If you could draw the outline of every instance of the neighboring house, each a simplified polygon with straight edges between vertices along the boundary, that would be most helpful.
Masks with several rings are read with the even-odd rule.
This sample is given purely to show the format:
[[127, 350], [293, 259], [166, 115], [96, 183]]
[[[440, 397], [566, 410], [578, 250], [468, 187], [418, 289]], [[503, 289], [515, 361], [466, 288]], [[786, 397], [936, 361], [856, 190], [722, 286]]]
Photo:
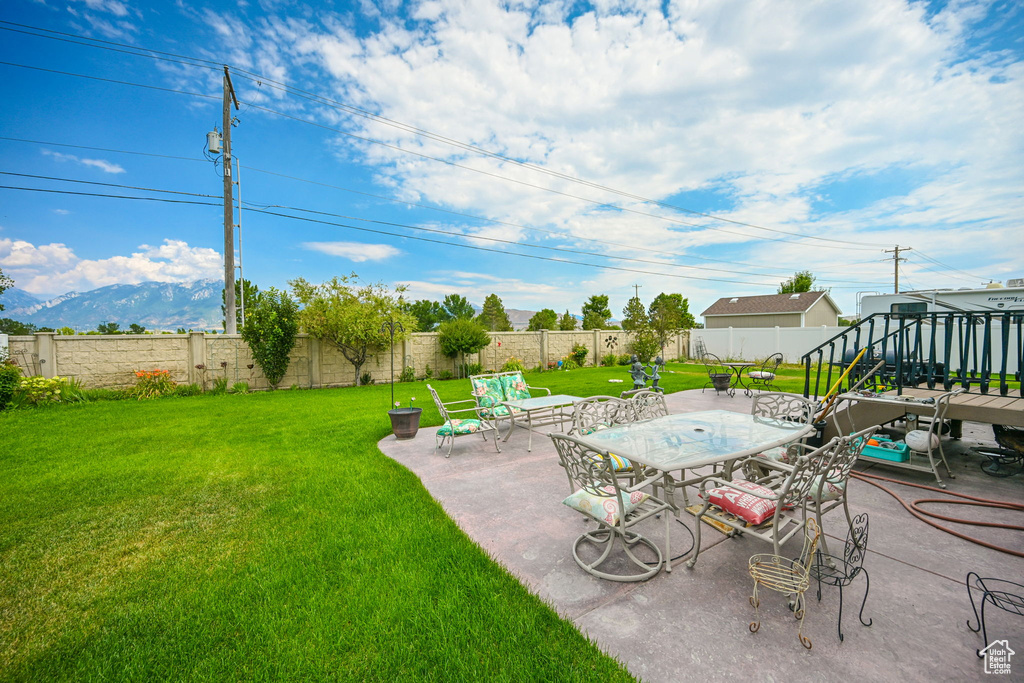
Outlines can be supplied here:
[[815, 291], [802, 293], [736, 297], [728, 297], [720, 299], [702, 313], [705, 329], [726, 328], [805, 327], [837, 326], [840, 309], [825, 291]]

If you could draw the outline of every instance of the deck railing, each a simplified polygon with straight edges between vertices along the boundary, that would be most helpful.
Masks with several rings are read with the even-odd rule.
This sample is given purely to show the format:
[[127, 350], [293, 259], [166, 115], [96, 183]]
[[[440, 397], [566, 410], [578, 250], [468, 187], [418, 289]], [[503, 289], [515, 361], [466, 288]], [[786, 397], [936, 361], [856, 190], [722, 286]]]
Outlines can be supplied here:
[[[868, 349], [843, 381], [839, 391], [848, 390], [866, 377], [865, 384], [872, 388], [896, 389], [900, 394], [906, 386], [926, 386], [931, 389], [939, 388], [948, 391], [958, 386], [975, 393], [1024, 396], [1020, 382], [1024, 356], [1022, 330], [1024, 316], [1019, 313], [966, 312], [873, 314], [821, 344], [802, 357], [805, 370], [805, 396], [817, 398], [827, 392], [851, 364], [862, 348]], [[878, 371], [868, 376], [879, 365]]]

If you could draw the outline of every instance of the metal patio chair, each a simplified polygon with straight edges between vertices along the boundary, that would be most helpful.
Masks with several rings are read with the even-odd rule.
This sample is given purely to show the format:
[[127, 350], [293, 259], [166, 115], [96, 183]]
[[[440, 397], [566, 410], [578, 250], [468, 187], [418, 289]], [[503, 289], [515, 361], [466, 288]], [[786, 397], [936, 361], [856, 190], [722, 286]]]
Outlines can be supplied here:
[[[626, 486], [615, 471], [610, 453], [594, 450], [578, 438], [551, 432], [550, 437], [555, 445], [561, 464], [567, 473], [574, 492], [562, 502], [598, 524], [598, 529], [585, 532], [575, 539], [572, 550], [574, 559], [580, 568], [593, 575], [608, 580], [626, 582], [646, 580], [657, 574], [664, 564], [671, 571], [668, 561], [671, 556], [669, 546], [673, 506], [640, 490], [651, 484], [652, 480], [645, 480]], [[665, 553], [653, 542], [636, 531], [635, 525], [661, 514], [665, 523]], [[624, 557], [628, 561], [626, 567], [637, 571], [633, 573], [612, 573], [598, 569], [609, 560], [620, 560]], [[589, 562], [581, 556], [580, 549], [585, 544], [597, 546], [597, 558]], [[655, 556], [654, 561], [646, 561], [634, 552], [638, 545], [646, 546]], [[612, 550], [620, 546], [623, 554], [612, 556]]]
[[782, 353], [775, 353], [767, 358], [759, 369], [748, 371], [747, 375], [748, 381], [745, 393], [749, 396], [753, 395], [753, 389], [756, 387], [759, 393], [763, 390], [768, 391], [778, 391], [778, 387], [774, 383], [778, 368], [783, 359]]
[[[461, 436], [480, 433], [485, 441], [487, 432], [493, 432], [496, 451], [501, 452], [498, 443], [498, 431], [494, 423], [476, 417], [477, 410], [476, 401], [472, 399], [443, 403], [436, 392], [428, 383], [427, 387], [444, 422], [435, 435], [435, 450], [442, 447], [446, 439], [449, 441], [448, 450], [444, 457], [450, 457], [455, 438]], [[472, 413], [474, 417], [460, 418], [453, 418], [452, 414]], [[450, 405], [473, 404], [467, 408], [450, 409]]]
[[839, 587], [839, 609], [837, 627], [840, 641], [845, 640], [842, 630], [843, 588], [849, 586], [856, 577], [863, 573], [865, 581], [865, 590], [858, 618], [864, 626], [872, 626], [873, 620], [864, 621], [863, 613], [870, 587], [869, 575], [863, 564], [866, 555], [869, 530], [869, 520], [867, 512], [856, 516], [847, 538], [842, 557], [828, 555], [820, 550], [815, 554], [814, 562], [811, 568], [811, 577], [818, 582], [817, 595], [819, 603], [821, 599], [821, 588], [823, 584]]
[[711, 387], [715, 389], [716, 395], [723, 391], [730, 396], [734, 395], [735, 391], [731, 386], [733, 373], [731, 369], [723, 364], [721, 360], [713, 354], [707, 353], [701, 359], [708, 375], [708, 380], [702, 388], [702, 393], [706, 388]]
[[669, 413], [664, 397], [663, 393], [645, 390], [634, 394], [627, 400], [634, 414], [634, 419], [638, 421], [667, 416]]

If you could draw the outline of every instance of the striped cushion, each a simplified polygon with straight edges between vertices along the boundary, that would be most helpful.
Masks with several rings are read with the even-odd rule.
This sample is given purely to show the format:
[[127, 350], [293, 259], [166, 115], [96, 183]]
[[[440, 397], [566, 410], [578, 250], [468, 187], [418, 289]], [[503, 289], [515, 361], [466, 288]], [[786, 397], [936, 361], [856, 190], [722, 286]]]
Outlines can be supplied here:
[[447, 436], [451, 435], [454, 428], [455, 435], [461, 435], [479, 432], [481, 425], [480, 420], [476, 419], [451, 419], [446, 423], [436, 432], [440, 436]]

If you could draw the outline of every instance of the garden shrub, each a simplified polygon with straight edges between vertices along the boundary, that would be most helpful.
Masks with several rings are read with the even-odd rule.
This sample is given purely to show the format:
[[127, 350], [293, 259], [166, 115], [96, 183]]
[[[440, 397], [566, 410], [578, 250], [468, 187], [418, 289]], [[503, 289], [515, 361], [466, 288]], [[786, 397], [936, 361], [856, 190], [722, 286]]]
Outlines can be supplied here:
[[660, 352], [661, 346], [656, 334], [652, 330], [644, 328], [635, 331], [633, 340], [627, 345], [627, 349], [633, 354], [637, 356], [641, 363], [645, 364], [650, 363], [653, 358]]
[[572, 355], [569, 355], [562, 359], [561, 368], [563, 370], [572, 370], [577, 369], [580, 367], [577, 363]]
[[245, 394], [250, 393], [250, 387], [248, 383], [244, 381], [234, 382], [231, 389], [231, 393], [241, 394]]
[[177, 386], [174, 393], [176, 396], [183, 397], [189, 397], [199, 395], [202, 393], [202, 389], [199, 384], [193, 383], [191, 384], [182, 384]]
[[446, 369], [441, 371], [438, 375], [438, 380], [450, 380], [454, 378], [454, 375], [452, 371]]
[[617, 365], [622, 366], [627, 366], [631, 365], [631, 355], [627, 353], [628, 354], [622, 354], [617, 357]]
[[463, 362], [466, 354], [476, 353], [491, 343], [491, 338], [487, 331], [479, 324], [469, 319], [457, 319], [442, 323], [439, 329], [438, 343], [442, 352], [446, 357], [454, 359], [461, 355]]
[[429, 380], [433, 378], [433, 371], [430, 365], [428, 363], [425, 367], [424, 375], [424, 379]]
[[410, 365], [405, 367], [402, 371], [399, 377], [399, 382], [411, 382], [415, 381], [415, 372], [414, 367]]
[[241, 331], [242, 338], [250, 348], [254, 359], [273, 389], [283, 379], [289, 364], [289, 355], [294, 346], [299, 327], [298, 320], [299, 313], [297, 304], [288, 294], [271, 287], [266, 291], [257, 293], [253, 301], [247, 307], [245, 324]]
[[360, 375], [360, 385], [370, 385], [374, 383], [373, 379], [370, 372], [365, 372]]
[[227, 393], [228, 383], [228, 377], [218, 377], [213, 382], [212, 388], [209, 392], [210, 394], [217, 395]]
[[504, 364], [501, 369], [502, 372], [512, 372], [514, 371], [525, 372], [526, 369], [522, 361], [514, 357], [510, 357]]
[[38, 375], [30, 377], [22, 378], [12, 400], [13, 404], [17, 407], [25, 405], [38, 405], [50, 403], [58, 403], [62, 401], [62, 395], [66, 385], [64, 379], [60, 377], [47, 378]]
[[461, 377], [468, 377], [472, 375], [482, 374], [483, 370], [481, 363], [467, 363], [460, 365], [459, 372]]
[[602, 357], [601, 365], [605, 367], [614, 367], [617, 363], [617, 356], [613, 353], [609, 353]]
[[156, 369], [151, 371], [140, 370], [136, 372], [136, 384], [128, 390], [129, 395], [137, 400], [156, 398], [174, 392], [176, 384], [170, 375], [169, 371]]
[[589, 350], [585, 345], [577, 343], [573, 345], [570, 356], [575, 363], [576, 367], [583, 367], [585, 364], [585, 360], [588, 354]]
[[0, 363], [0, 410], [3, 410], [12, 399], [19, 386], [22, 377], [21, 368], [10, 360]]

